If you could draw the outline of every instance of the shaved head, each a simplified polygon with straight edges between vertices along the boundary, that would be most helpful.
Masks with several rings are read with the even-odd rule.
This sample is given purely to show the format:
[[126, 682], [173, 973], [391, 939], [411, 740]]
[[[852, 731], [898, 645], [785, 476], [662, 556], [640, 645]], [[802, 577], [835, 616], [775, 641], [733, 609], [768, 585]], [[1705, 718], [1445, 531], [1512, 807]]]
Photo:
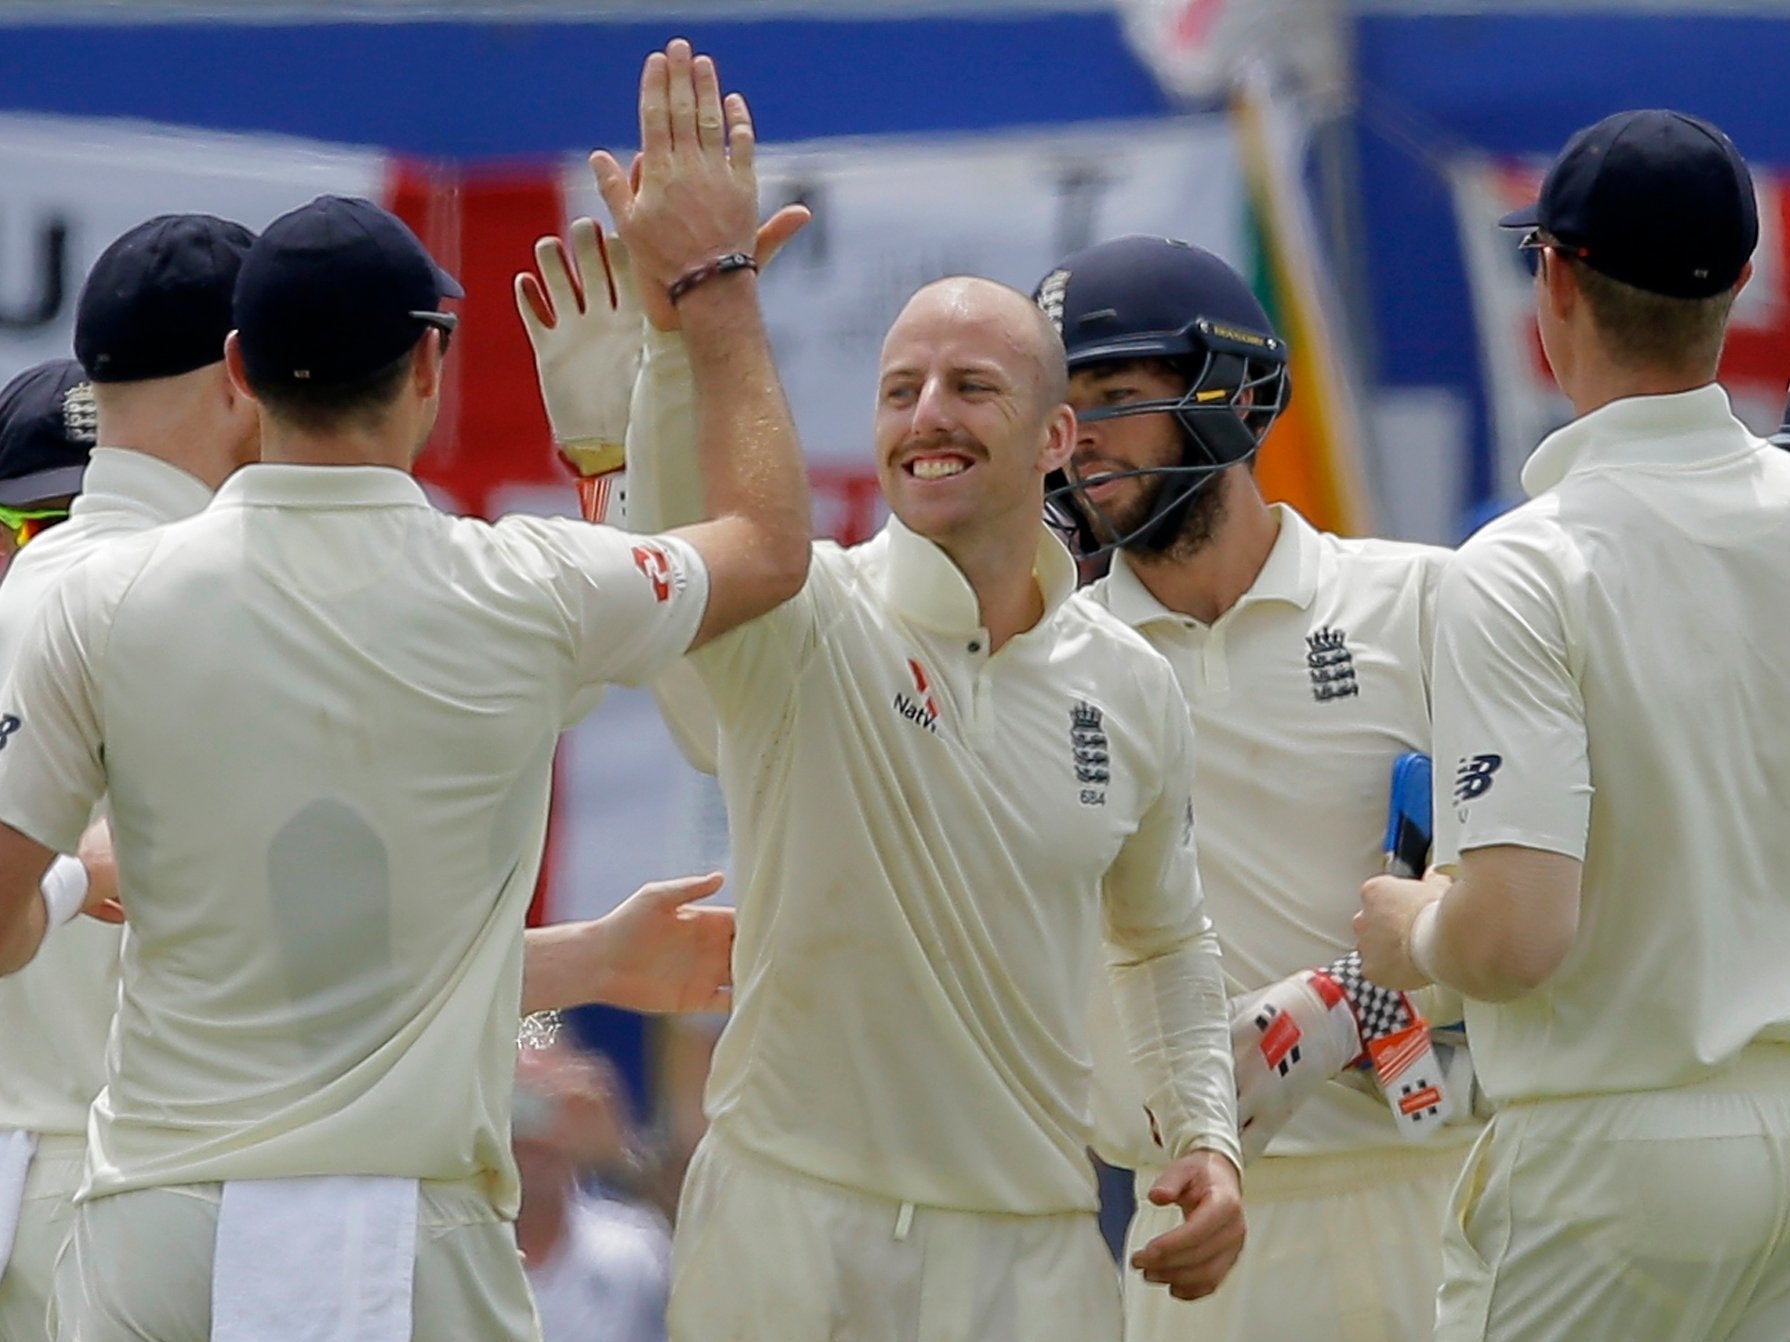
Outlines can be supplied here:
[[951, 276], [929, 283], [918, 290], [904, 307], [890, 331], [891, 339], [909, 318], [945, 314], [967, 325], [981, 325], [990, 329], [1017, 354], [1031, 381], [1040, 414], [1067, 400], [1067, 363], [1063, 342], [1048, 316], [1024, 293], [1003, 283], [975, 276]]

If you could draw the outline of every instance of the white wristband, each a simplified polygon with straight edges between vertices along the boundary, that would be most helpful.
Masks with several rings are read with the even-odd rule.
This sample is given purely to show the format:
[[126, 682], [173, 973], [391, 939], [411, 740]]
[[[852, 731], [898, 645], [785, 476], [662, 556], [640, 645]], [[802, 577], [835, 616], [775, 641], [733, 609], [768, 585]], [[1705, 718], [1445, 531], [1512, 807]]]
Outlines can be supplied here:
[[49, 927], [53, 928], [66, 923], [80, 913], [89, 891], [89, 878], [85, 867], [77, 857], [65, 854], [56, 857], [40, 882], [40, 889], [44, 899]]
[[1429, 982], [1438, 982], [1439, 978], [1434, 968], [1434, 960], [1438, 935], [1437, 923], [1440, 897], [1424, 905], [1419, 911], [1412, 922], [1408, 941], [1408, 954], [1413, 965]]

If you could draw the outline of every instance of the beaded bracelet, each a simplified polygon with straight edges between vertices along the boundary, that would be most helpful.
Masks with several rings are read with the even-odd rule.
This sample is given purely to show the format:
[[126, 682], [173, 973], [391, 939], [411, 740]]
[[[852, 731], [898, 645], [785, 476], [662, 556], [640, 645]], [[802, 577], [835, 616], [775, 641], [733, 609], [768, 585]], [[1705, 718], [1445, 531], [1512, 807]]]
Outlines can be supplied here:
[[757, 271], [759, 267], [755, 257], [743, 252], [730, 252], [687, 272], [670, 285], [668, 291], [670, 301], [675, 304], [694, 287], [717, 276], [740, 270]]

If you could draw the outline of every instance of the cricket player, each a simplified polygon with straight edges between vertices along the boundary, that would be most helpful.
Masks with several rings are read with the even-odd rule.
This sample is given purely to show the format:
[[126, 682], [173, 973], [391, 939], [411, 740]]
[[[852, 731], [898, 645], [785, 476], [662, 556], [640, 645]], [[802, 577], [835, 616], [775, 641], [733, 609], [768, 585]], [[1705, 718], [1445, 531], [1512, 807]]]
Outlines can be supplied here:
[[1745, 429], [1715, 378], [1731, 302], [1748, 278], [1759, 229], [1752, 181], [1738, 150], [1714, 125], [1671, 110], [1621, 112], [1574, 135], [1546, 175], [1537, 204], [1505, 218], [1537, 263], [1534, 294], [1543, 350], [1577, 417], [1541, 443], [1522, 471], [1529, 501], [1470, 538], [1444, 576], [1438, 599], [1435, 721], [1439, 878], [1424, 882], [1379, 878], [1365, 885], [1357, 924], [1368, 973], [1395, 987], [1436, 979], [1464, 993], [1476, 1064], [1497, 1109], [1468, 1162], [1446, 1222], [1438, 1339], [1690, 1342], [1790, 1337], [1790, 979], [1784, 968], [1790, 913], [1782, 888], [1790, 847], [1782, 815], [1790, 755], [1774, 742], [1790, 702], [1790, 458]]
[[[101, 252], [76, 302], [75, 348], [96, 372], [46, 378], [35, 370], [18, 381], [26, 390], [68, 387], [49, 405], [21, 395], [4, 403], [21, 413], [0, 427], [0, 440], [73, 430], [80, 439], [61, 450], [93, 457], [67, 517], [16, 556], [0, 589], [0, 671], [10, 668], [47, 594], [78, 564], [110, 542], [197, 514], [230, 472], [260, 455], [254, 404], [234, 390], [222, 362], [235, 282], [253, 235], [239, 224], [200, 214], [160, 216], [133, 227]], [[0, 1123], [11, 1163], [0, 1224], [15, 1228], [10, 1255], [0, 1255], [0, 1334], [12, 1342], [44, 1337], [55, 1263], [68, 1236], [85, 1162], [88, 1110], [104, 1083], [105, 1044], [118, 997], [119, 929], [81, 918], [55, 934], [23, 972], [0, 981]], [[524, 1010], [540, 1010], [598, 999], [643, 1010], [701, 1010], [727, 980], [728, 919], [709, 910], [677, 910], [715, 887], [712, 879], [650, 885], [608, 919], [530, 929], [524, 971]], [[103, 824], [83, 849], [84, 864], [60, 858], [46, 878], [60, 922], [87, 902], [101, 908], [115, 889]], [[73, 489], [64, 464], [30, 488], [61, 494]], [[83, 888], [75, 873], [91, 869], [104, 878]], [[40, 445], [24, 455], [42, 463], [50, 454]]]
[[[1286, 347], [1244, 280], [1215, 254], [1181, 242], [1137, 235], [1098, 244], [1066, 258], [1039, 283], [1038, 300], [1065, 338], [1078, 440], [1058, 495], [1084, 555], [1111, 553], [1111, 571], [1077, 597], [1115, 615], [1168, 657], [1201, 742], [1193, 799], [1201, 836], [1201, 874], [1233, 994], [1301, 992], [1288, 977], [1348, 953], [1360, 882], [1382, 869], [1388, 782], [1396, 755], [1428, 749], [1433, 598], [1448, 552], [1434, 547], [1322, 534], [1288, 505], [1265, 503], [1253, 473], [1255, 453], [1289, 397]], [[1383, 1099], [1356, 1087], [1323, 1083], [1271, 1139], [1245, 1131], [1245, 1149], [1267, 1152], [1247, 1170], [1248, 1251], [1217, 1293], [1195, 1304], [1174, 1299], [1126, 1273], [1126, 1337], [1134, 1342], [1182, 1339], [1417, 1342], [1430, 1336], [1440, 1265], [1437, 1232], [1469, 1133], [1458, 1129], [1426, 1145], [1410, 1145]], [[1128, 1237], [1130, 1253], [1169, 1225], [1173, 1214], [1149, 1197], [1164, 1162], [1122, 1039], [1108, 1038], [1096, 1052], [1102, 1157], [1136, 1172], [1138, 1207]], [[1366, 1047], [1348, 1010], [1337, 1011], [1348, 1041], [1332, 1053], [1332, 1068]], [[1238, 1073], [1248, 1111], [1253, 1074], [1241, 1050], [1259, 1038], [1247, 1027], [1239, 1033]], [[1310, 1038], [1292, 1065], [1313, 1066], [1322, 1049]], [[1096, 1001], [1096, 1021], [1110, 1021], [1111, 1007]]]
[[78, 493], [95, 437], [95, 414], [91, 386], [77, 361], [59, 358], [29, 367], [0, 388], [0, 559], [8, 559], [30, 539], [66, 519], [72, 498]]
[[[116, 996], [120, 928], [85, 918], [75, 920], [28, 972], [0, 981], [0, 1336], [14, 1342], [44, 1339], [54, 1265], [72, 1218], [72, 1198], [81, 1174], [87, 1108], [100, 1085], [103, 1047]], [[77, 506], [96, 436], [95, 390], [78, 361], [58, 359], [26, 370], [0, 391], [0, 509], [16, 546], [0, 594], [0, 677], [23, 636], [22, 617], [36, 609], [36, 571], [55, 563], [38, 557], [59, 550], [71, 503]], [[115, 891], [115, 875], [101, 826], [86, 851], [87, 863], [60, 857], [44, 879], [43, 898], [65, 920]]]
[[[1191, 1295], [1212, 1289], [1241, 1248], [1233, 1088], [1221, 976], [1193, 865], [1192, 734], [1169, 667], [1113, 618], [1071, 598], [1074, 562], [1039, 522], [1043, 479], [1073, 447], [1059, 338], [1024, 295], [985, 280], [953, 278], [922, 288], [901, 311], [884, 344], [876, 413], [876, 467], [894, 518], [876, 539], [849, 550], [818, 543], [806, 585], [792, 601], [687, 659], [661, 698], [693, 754], [715, 746], [732, 825], [739, 913], [735, 1011], [718, 1045], [707, 1098], [711, 1124], [687, 1175], [674, 1246], [671, 1327], [673, 1338], [1074, 1340], [1118, 1336], [1117, 1280], [1094, 1221], [1095, 1187], [1088, 1160], [1086, 1000], [1106, 933], [1117, 993], [1166, 1144], [1160, 1193], [1185, 1219], [1139, 1253], [1151, 1278]], [[695, 506], [684, 451], [690, 380], [676, 336], [652, 332], [629, 426], [628, 507], [634, 525], [664, 526]]]
[[96, 554], [50, 593], [5, 697], [16, 726], [0, 758], [0, 968], [17, 968], [43, 939], [45, 902], [27, 887], [107, 790], [132, 920], [106, 1087], [94, 1106], [88, 1180], [68, 1255], [79, 1289], [63, 1315], [73, 1337], [277, 1339], [306, 1336], [532, 1338], [535, 1326], [510, 1227], [516, 1191], [506, 1118], [523, 971], [521, 923], [538, 865], [553, 741], [591, 684], [639, 678], [794, 592], [807, 566], [806, 485], [747, 274], [714, 265], [753, 242], [754, 189], [746, 108], [692, 82], [687, 57], [675, 90], [662, 54], [648, 60], [641, 107], [648, 153], [637, 207], [622, 223], [648, 282], [691, 289], [679, 310], [705, 402], [701, 454], [713, 519], [670, 536], [640, 539], [570, 521], [512, 518], [492, 526], [435, 513], [408, 473], [437, 410], [454, 284], [398, 220], [364, 201], [323, 198], [274, 222], [242, 261], [225, 361], [233, 390], [257, 408], [264, 462], [238, 470], [201, 514]]

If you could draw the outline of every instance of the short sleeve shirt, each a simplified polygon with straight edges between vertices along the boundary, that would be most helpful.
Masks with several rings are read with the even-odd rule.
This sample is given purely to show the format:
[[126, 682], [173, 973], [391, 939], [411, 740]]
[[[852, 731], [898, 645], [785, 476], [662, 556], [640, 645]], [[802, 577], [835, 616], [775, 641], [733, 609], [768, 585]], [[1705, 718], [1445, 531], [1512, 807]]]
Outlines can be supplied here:
[[[83, 917], [53, 931], [24, 970], [0, 979], [0, 1126], [74, 1138], [85, 1135], [90, 1105], [104, 1083], [105, 1048], [118, 999], [121, 929]], [[44, 599], [75, 567], [109, 543], [200, 512], [212, 495], [200, 480], [161, 460], [133, 451], [100, 447], [93, 452], [69, 519], [40, 535], [12, 558], [0, 587], [0, 681], [24, 645]]]
[[106, 549], [51, 594], [1, 707], [22, 721], [0, 752], [0, 818], [50, 847], [68, 849], [100, 792], [107, 792], [131, 918], [113, 1060], [90, 1127], [90, 1188], [97, 1194], [157, 1184], [340, 1172], [486, 1181], [496, 1206], [513, 1210], [516, 1184], [506, 1125], [520, 993], [523, 918], [541, 857], [553, 745], [577, 695], [600, 680], [639, 683], [687, 650], [707, 602], [707, 576], [696, 553], [677, 539], [632, 536], [563, 519], [510, 518], [493, 525], [437, 513], [407, 474], [382, 468], [254, 465], [237, 472], [202, 515]]
[[1790, 456], [1751, 435], [1732, 415], [1723, 389], [1713, 384], [1691, 392], [1616, 400], [1545, 439], [1523, 472], [1531, 500], [1468, 541], [1444, 581], [1439, 601], [1436, 700], [1438, 859], [1450, 863], [1468, 849], [1514, 844], [1583, 860], [1579, 929], [1564, 963], [1537, 989], [1508, 1003], [1468, 1003], [1475, 1061], [1489, 1094], [1500, 1100], [1668, 1087], [1696, 1080], [1755, 1040], [1790, 1041], [1790, 910], [1781, 883], [1790, 862], [1790, 830], [1781, 817], [1790, 771], [1790, 620]]

